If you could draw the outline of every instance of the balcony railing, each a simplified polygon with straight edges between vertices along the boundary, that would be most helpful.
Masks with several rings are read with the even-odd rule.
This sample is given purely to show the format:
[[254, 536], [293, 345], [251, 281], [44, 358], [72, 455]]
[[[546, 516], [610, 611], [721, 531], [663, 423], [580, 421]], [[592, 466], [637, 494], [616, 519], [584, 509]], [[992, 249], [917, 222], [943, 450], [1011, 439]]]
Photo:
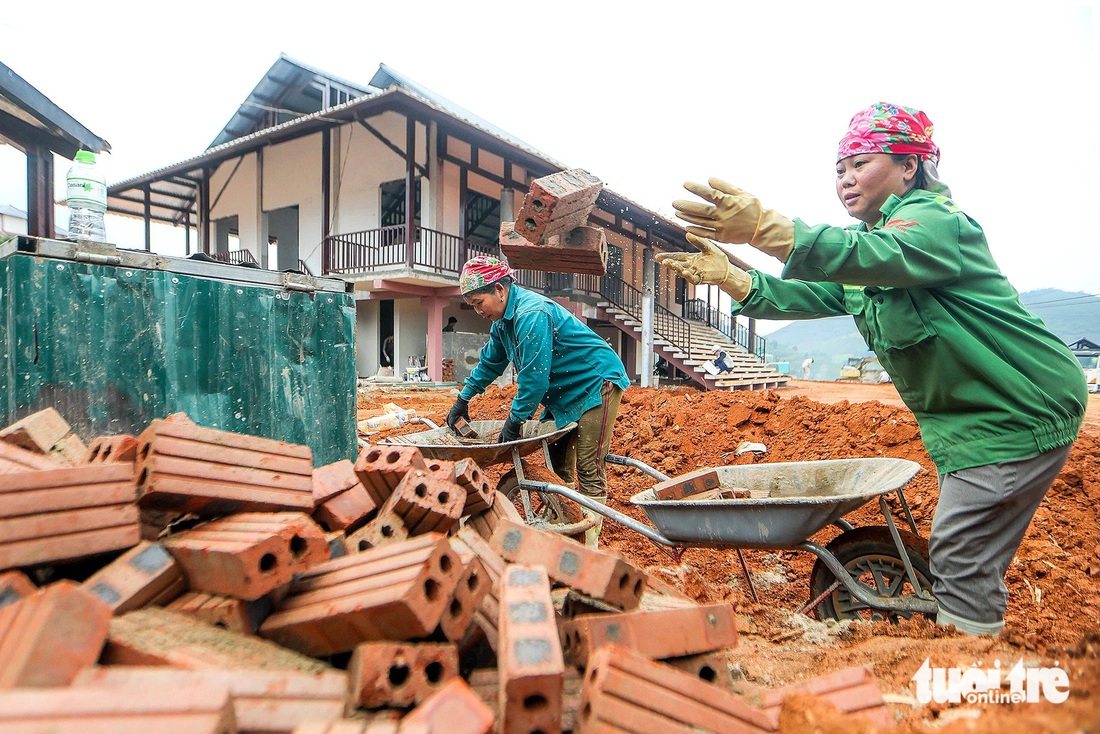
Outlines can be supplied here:
[[713, 308], [700, 299], [691, 299], [685, 304], [684, 309], [685, 318], [701, 322], [721, 332], [733, 341], [751, 353], [763, 358], [766, 353], [766, 338], [754, 334], [750, 344], [749, 330], [743, 325], [738, 323], [731, 315]]
[[[409, 249], [406, 243], [406, 226], [402, 224], [374, 229], [330, 236], [322, 243], [322, 272], [326, 275], [331, 273], [348, 274], [367, 272], [377, 269], [405, 266], [410, 262]], [[423, 268], [439, 274], [458, 275], [465, 261], [471, 256], [482, 253], [486, 247], [464, 242], [463, 238], [421, 226], [415, 226], [411, 262], [414, 267]]]
[[251, 264], [258, 264], [255, 258], [249, 250], [236, 250], [214, 253], [210, 256], [216, 260], [222, 262], [237, 265], [248, 263]]

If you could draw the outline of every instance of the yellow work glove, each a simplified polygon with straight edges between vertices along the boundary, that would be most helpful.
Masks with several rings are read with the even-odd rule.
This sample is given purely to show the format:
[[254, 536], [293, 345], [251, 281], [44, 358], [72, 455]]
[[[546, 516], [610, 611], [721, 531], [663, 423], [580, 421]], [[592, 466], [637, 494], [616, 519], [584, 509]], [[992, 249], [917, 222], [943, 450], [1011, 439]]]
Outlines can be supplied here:
[[687, 240], [700, 249], [700, 253], [659, 253], [654, 257], [657, 262], [670, 268], [695, 285], [703, 283], [716, 285], [739, 303], [747, 297], [752, 285], [751, 275], [731, 264], [727, 255], [708, 240], [688, 233]]
[[794, 244], [794, 226], [791, 221], [774, 211], [763, 209], [758, 199], [748, 193], [717, 178], [709, 178], [709, 186], [691, 182], [686, 182], [684, 188], [711, 203], [707, 204], [690, 200], [674, 200], [673, 205], [677, 217], [696, 226], [686, 227], [689, 233], [727, 243], [738, 244], [745, 243], [783, 262], [787, 261]]

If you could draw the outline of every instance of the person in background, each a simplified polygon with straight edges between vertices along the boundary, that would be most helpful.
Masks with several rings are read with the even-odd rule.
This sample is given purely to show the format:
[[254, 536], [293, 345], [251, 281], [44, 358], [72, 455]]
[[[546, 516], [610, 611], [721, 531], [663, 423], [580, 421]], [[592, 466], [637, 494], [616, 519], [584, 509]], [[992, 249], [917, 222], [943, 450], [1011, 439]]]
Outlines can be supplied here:
[[382, 347], [380, 361], [380, 366], [385, 367], [392, 368], [394, 363], [394, 339], [393, 335], [389, 335], [384, 339]]
[[[717, 284], [735, 300], [733, 312], [764, 319], [800, 319], [849, 314], [919, 423], [922, 439], [938, 471], [940, 490], [930, 536], [930, 567], [939, 608], [937, 620], [971, 635], [1001, 633], [1008, 594], [1003, 578], [1037, 508], [1065, 462], [1083, 419], [1086, 395], [1082, 372], [1065, 344], [1023, 306], [1016, 291], [996, 265], [981, 226], [954, 203], [936, 168], [941, 153], [932, 140], [933, 125], [923, 111], [879, 102], [855, 114], [840, 144], [836, 164], [836, 194], [858, 224], [844, 228], [792, 220], [764, 207], [753, 195], [718, 179], [685, 187], [706, 201], [680, 200], [673, 203], [699, 253], [658, 254], [656, 259], [694, 283]], [[781, 277], [736, 268], [710, 240], [747, 244], [785, 263]]]
[[807, 357], [803, 362], [801, 366], [802, 372], [802, 380], [809, 380], [811, 367], [814, 362], [813, 357]]
[[446, 325], [442, 328], [442, 332], [455, 332], [455, 325], [458, 320], [455, 316], [449, 317]]
[[[453, 430], [458, 417], [469, 421], [468, 402], [481, 393], [513, 363], [518, 387], [498, 442], [503, 443], [519, 440], [524, 421], [531, 419], [541, 402], [559, 428], [576, 421], [576, 428], [550, 446], [552, 469], [570, 486], [577, 480], [580, 492], [600, 502], [606, 501], [606, 462], [621, 398], [630, 382], [622, 362], [606, 341], [557, 303], [514, 283], [514, 272], [503, 260], [483, 255], [472, 258], [464, 265], [460, 278], [460, 293], [479, 315], [491, 321], [489, 339], [445, 420]], [[586, 543], [595, 547], [599, 533], [599, 524], [586, 534]]]
[[728, 355], [722, 348], [717, 348], [713, 351], [714, 355], [713, 363], [719, 371], [719, 374], [732, 372], [734, 368], [726, 362]]

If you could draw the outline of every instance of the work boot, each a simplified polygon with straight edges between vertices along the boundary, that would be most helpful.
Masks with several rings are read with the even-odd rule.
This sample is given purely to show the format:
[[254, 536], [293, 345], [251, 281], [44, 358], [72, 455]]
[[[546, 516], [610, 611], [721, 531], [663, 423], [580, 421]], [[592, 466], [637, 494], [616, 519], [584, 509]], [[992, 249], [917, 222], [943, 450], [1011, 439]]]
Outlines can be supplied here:
[[[585, 546], [592, 548], [598, 548], [598, 542], [601, 531], [604, 518], [598, 515], [595, 524], [585, 531]], [[606, 496], [600, 496], [598, 497], [588, 497], [591, 499], [605, 506], [607, 501]], [[592, 512], [590, 509], [588, 512]]]

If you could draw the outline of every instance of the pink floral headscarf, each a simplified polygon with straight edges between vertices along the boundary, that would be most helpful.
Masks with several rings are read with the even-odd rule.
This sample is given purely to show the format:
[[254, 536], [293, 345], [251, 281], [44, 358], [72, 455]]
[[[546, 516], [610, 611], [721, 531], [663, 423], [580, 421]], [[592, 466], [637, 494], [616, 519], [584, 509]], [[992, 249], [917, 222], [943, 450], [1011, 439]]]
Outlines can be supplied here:
[[916, 154], [924, 161], [931, 161], [933, 165], [938, 164], [940, 152], [938, 147], [932, 142], [933, 124], [925, 113], [916, 109], [883, 102], [878, 102], [859, 112], [851, 119], [848, 130], [840, 142], [836, 161], [855, 155], [869, 153]]
[[465, 295], [474, 290], [496, 282], [506, 276], [514, 276], [515, 272], [506, 262], [494, 257], [485, 255], [479, 255], [467, 261], [462, 270], [459, 282], [461, 295]]

